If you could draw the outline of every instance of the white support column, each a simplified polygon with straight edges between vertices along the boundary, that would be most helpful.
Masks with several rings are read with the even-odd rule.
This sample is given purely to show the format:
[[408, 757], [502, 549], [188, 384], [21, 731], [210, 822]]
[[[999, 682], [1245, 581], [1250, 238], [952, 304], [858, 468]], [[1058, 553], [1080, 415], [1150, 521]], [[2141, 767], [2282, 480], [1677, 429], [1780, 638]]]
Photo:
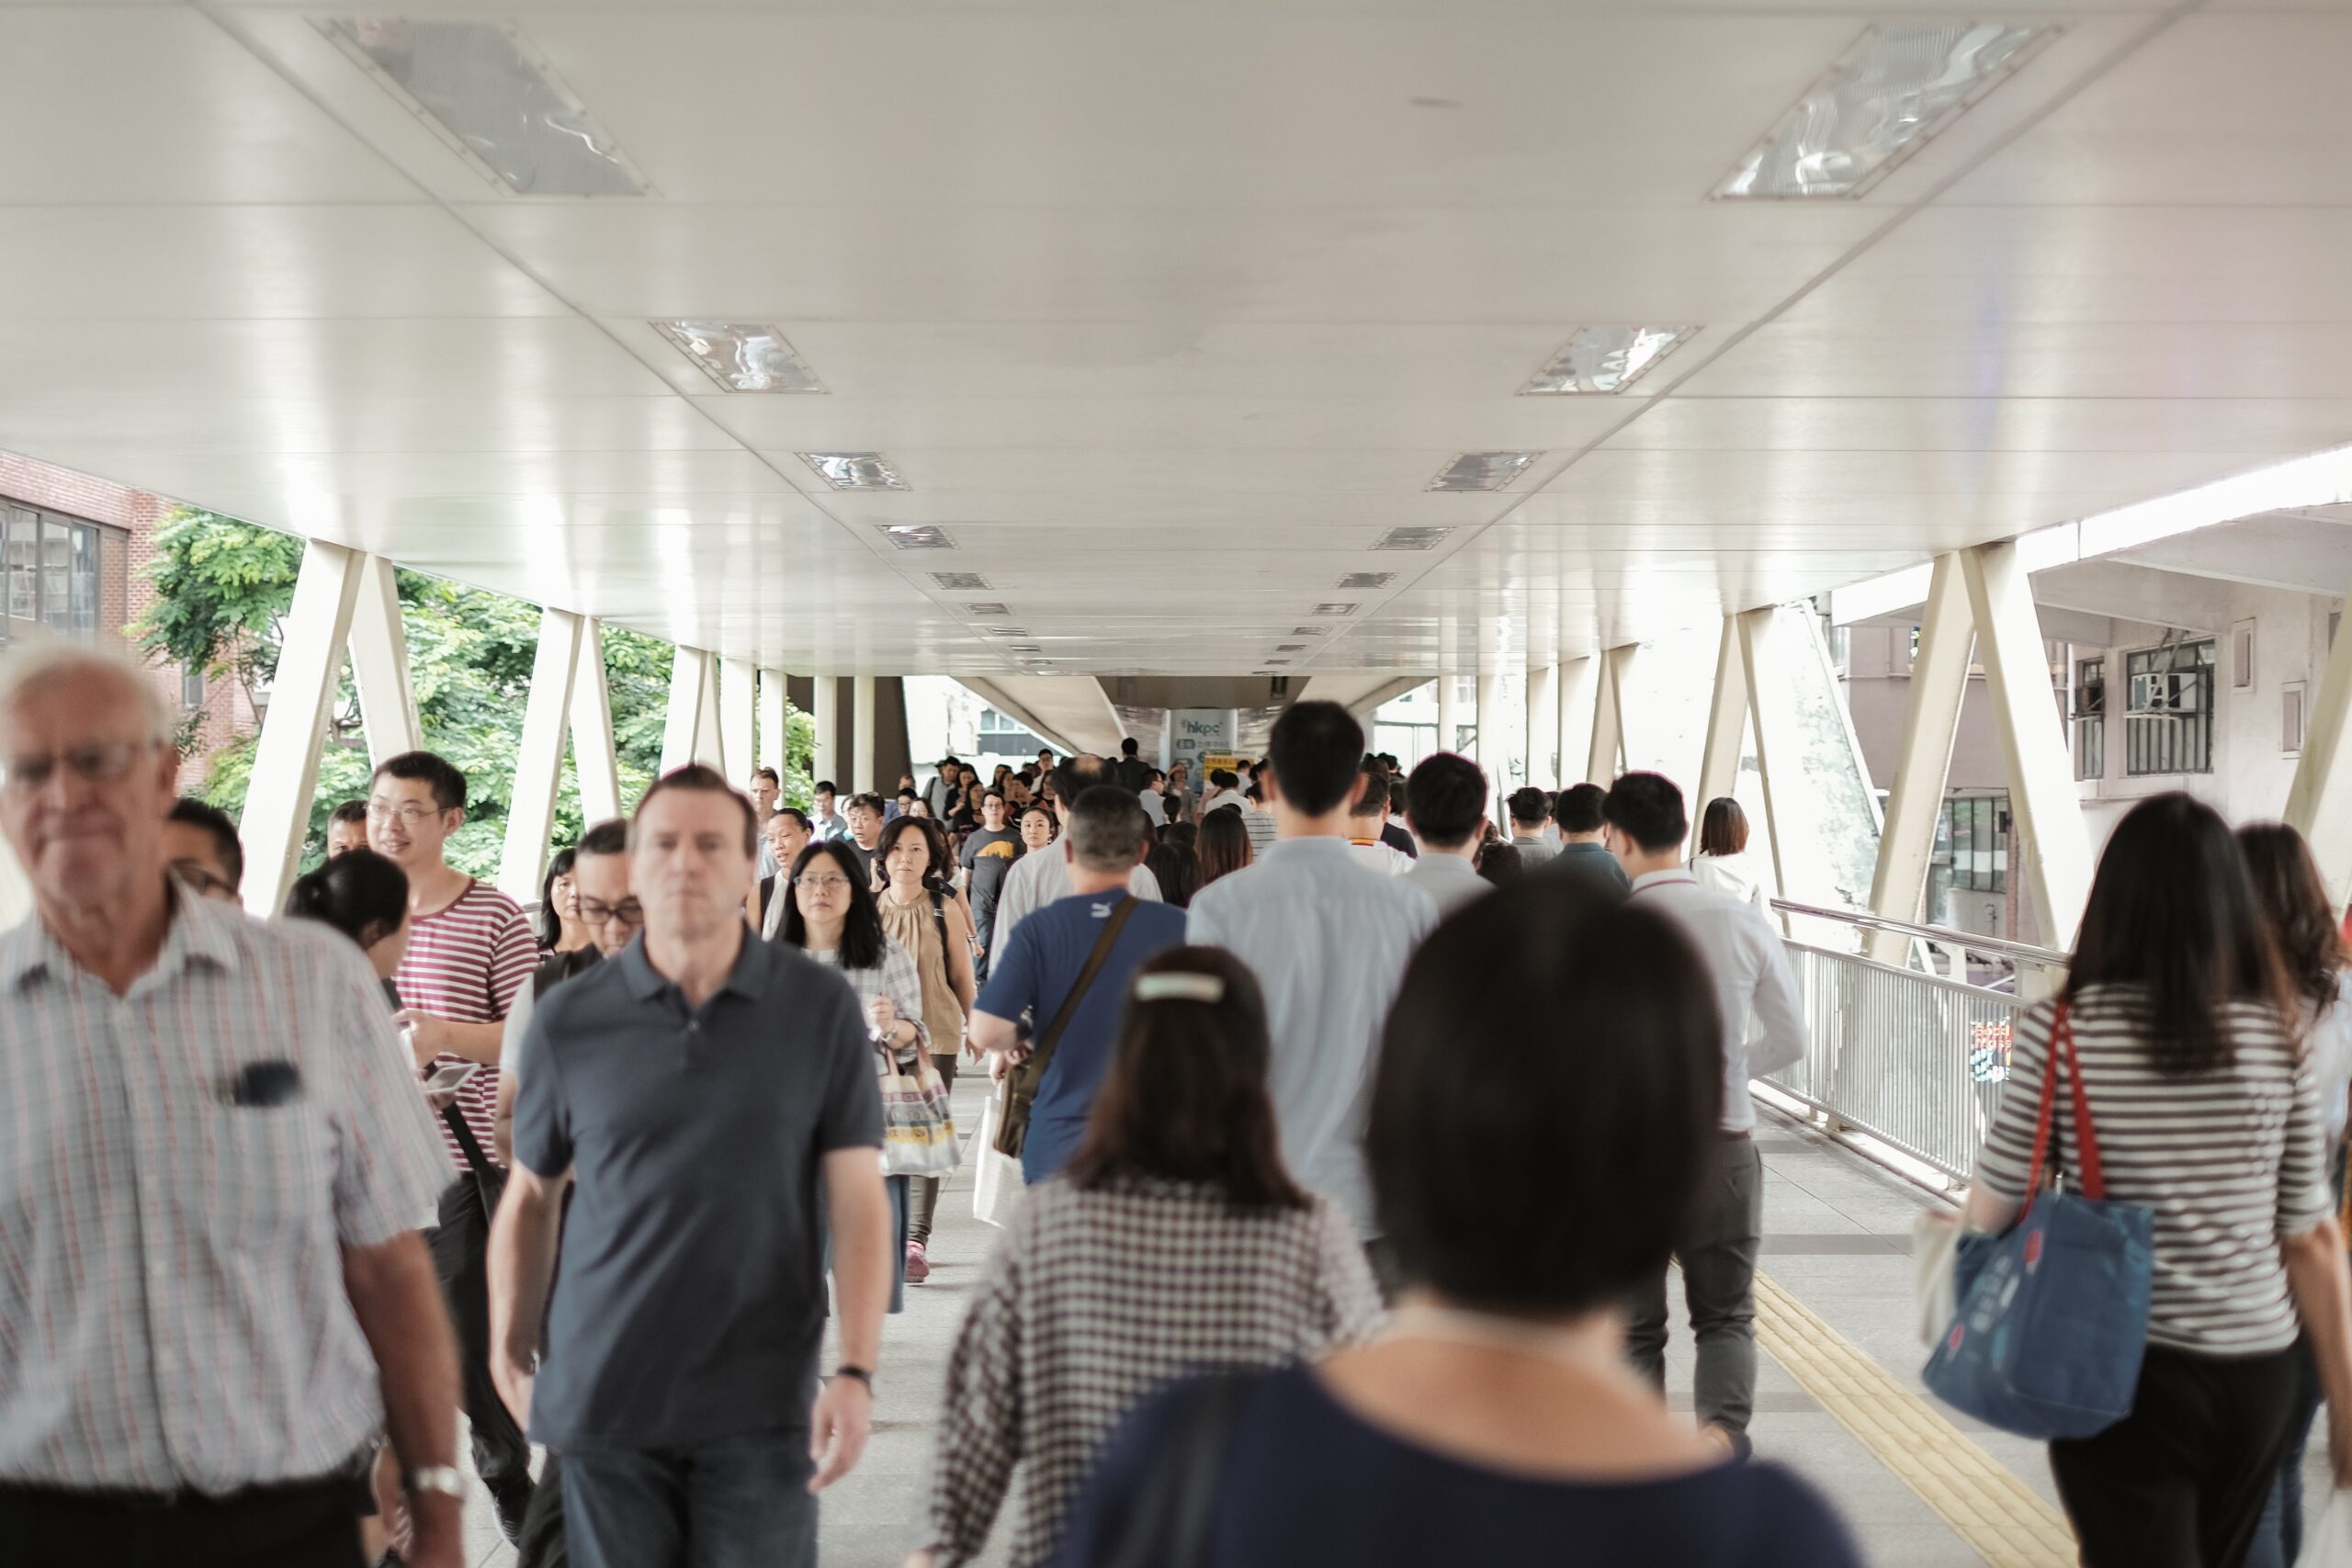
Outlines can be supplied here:
[[863, 673], [853, 676], [852, 695], [851, 772], [855, 781], [854, 789], [880, 793], [882, 782], [873, 777], [876, 752], [874, 675]]
[[2012, 808], [2028, 847], [2022, 868], [2031, 893], [2043, 945], [2066, 951], [2073, 946], [2090, 886], [2092, 863], [2086, 829], [2027, 571], [2014, 542], [2001, 542], [1964, 551], [1962, 560], [1976, 633], [1976, 646], [2010, 778]]
[[1555, 678], [1558, 720], [1558, 784], [1564, 790], [1587, 779], [1594, 730], [1600, 661], [1599, 656], [1589, 655], [1561, 661]]
[[[1966, 694], [1971, 651], [1975, 635], [1964, 568], [1957, 552], [1937, 557], [1905, 707], [1903, 728], [1871, 886], [1870, 910], [1884, 918], [1907, 922], [1919, 921], [1959, 721]], [[1907, 964], [1911, 941], [1896, 933], [1873, 932], [1867, 949], [1879, 962]]]
[[1696, 790], [1690, 805], [1694, 843], [1700, 818], [1710, 801], [1735, 794], [1746, 737], [1749, 707], [1748, 690], [1736, 615], [1725, 615], [1723, 622], [1716, 672]]
[[1454, 753], [1457, 749], [1460, 720], [1455, 675], [1450, 671], [1443, 671], [1437, 678], [1438, 739], [1436, 750]]
[[1559, 778], [1560, 748], [1556, 688], [1558, 670], [1556, 664], [1530, 667], [1525, 673], [1526, 744], [1529, 783], [1541, 786], [1549, 781], [1555, 788]]
[[277, 914], [303, 849], [326, 732], [361, 582], [363, 557], [356, 551], [314, 539], [308, 543], [286, 621], [272, 698], [259, 737], [240, 831], [247, 860], [243, 898], [249, 912], [265, 919]]
[[2352, 631], [2339, 627], [2306, 720], [2302, 747], [2283, 817], [2308, 839], [2331, 896], [2340, 908], [2352, 890]]
[[693, 747], [693, 760], [718, 772], [734, 784], [722, 739], [720, 710], [720, 661], [715, 653], [706, 652], [702, 656], [703, 664], [702, 687], [704, 694], [697, 718]]
[[1623, 763], [1625, 753], [1623, 694], [1626, 673], [1638, 651], [1637, 645], [1627, 645], [1605, 650], [1599, 658], [1595, 714], [1586, 774], [1587, 781], [1607, 788], [1614, 782]]
[[737, 788], [748, 788], [750, 773], [756, 765], [754, 745], [757, 674], [751, 661], [731, 659], [720, 660], [718, 722], [726, 777]]
[[[1792, 837], [1782, 821], [1778, 791], [1787, 785], [1775, 784], [1774, 765], [1790, 764], [1795, 738], [1780, 733], [1780, 727], [1767, 718], [1765, 705], [1758, 703], [1755, 726], [1758, 765], [1765, 807], [1765, 827], [1774, 886], [1785, 891], [1791, 885], [1784, 859]], [[1772, 672], [1774, 607], [1764, 607], [1729, 617], [1728, 626], [1737, 649], [1743, 685], [1748, 691], [1764, 691]], [[1796, 777], [1794, 766], [1788, 771]]]
[[563, 764], [566, 735], [582, 637], [582, 616], [552, 608], [544, 608], [511, 792], [498, 886], [508, 897], [526, 905], [539, 897]]
[[398, 596], [394, 563], [381, 556], [360, 557], [358, 587], [349, 629], [349, 654], [372, 766], [398, 754], [423, 749], [423, 738], [408, 658], [408, 646]]
[[785, 773], [787, 755], [788, 726], [786, 716], [787, 702], [785, 673], [781, 670], [764, 669], [758, 672], [759, 686], [757, 703], [757, 764], [774, 769], [781, 781]]
[[707, 688], [711, 662], [705, 652], [681, 645], [675, 648], [661, 756], [661, 772], [664, 774], [693, 761], [702, 731], [704, 710], [714, 700]]
[[1490, 798], [1495, 804], [1497, 827], [1508, 837], [1510, 831], [1508, 815], [1503, 804], [1510, 789], [1501, 674], [1498, 672], [1479, 674], [1475, 688], [1476, 739], [1476, 761], [1487, 778]]
[[599, 621], [584, 617], [571, 685], [570, 725], [572, 756], [585, 824], [592, 826], [623, 815], [608, 684]]
[[839, 689], [836, 676], [821, 672], [813, 678], [813, 721], [816, 738], [813, 758], [814, 782], [833, 782], [842, 786], [842, 794], [855, 793], [855, 786], [842, 780], [842, 750], [839, 744]]

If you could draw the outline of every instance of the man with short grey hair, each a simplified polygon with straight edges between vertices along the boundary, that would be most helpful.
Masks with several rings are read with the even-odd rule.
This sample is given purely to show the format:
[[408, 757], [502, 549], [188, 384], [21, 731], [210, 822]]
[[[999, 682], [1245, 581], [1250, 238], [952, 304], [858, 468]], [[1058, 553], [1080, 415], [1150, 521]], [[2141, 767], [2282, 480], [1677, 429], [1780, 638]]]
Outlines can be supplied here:
[[377, 1431], [388, 1428], [406, 1494], [408, 1564], [458, 1568], [464, 1552], [456, 1443], [458, 1352], [418, 1222], [431, 1213], [446, 1173], [432, 1118], [368, 964], [341, 934], [311, 922], [265, 925], [174, 884], [162, 842], [180, 760], [150, 673], [114, 654], [58, 644], [0, 659], [0, 824], [31, 886], [35, 912], [0, 938], [0, 1104], [19, 1108], [0, 1173], [0, 1536], [13, 1562], [112, 1567], [164, 1554], [175, 1561], [357, 1568], [354, 1481]]
[[[1075, 891], [1070, 870], [1071, 847], [1066, 840], [1021, 858], [1006, 876], [999, 897], [994, 931], [996, 947], [1004, 948], [1021, 920]], [[1044, 784], [1066, 815], [1078, 796], [1090, 787], [1113, 783], [1108, 764], [1100, 757], [1079, 753], [1057, 768]], [[1163, 896], [1156, 875], [1138, 860], [1129, 872], [1126, 886], [1136, 897], [1157, 903]], [[1141, 807], [1130, 794], [1126, 797], [1141, 815]]]

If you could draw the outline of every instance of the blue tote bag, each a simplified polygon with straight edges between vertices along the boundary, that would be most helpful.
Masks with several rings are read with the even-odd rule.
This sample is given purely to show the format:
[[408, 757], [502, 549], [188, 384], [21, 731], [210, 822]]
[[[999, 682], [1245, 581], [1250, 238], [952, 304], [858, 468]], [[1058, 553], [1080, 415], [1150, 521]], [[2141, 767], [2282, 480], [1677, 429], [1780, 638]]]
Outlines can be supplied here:
[[[1928, 1389], [1945, 1403], [2003, 1431], [2034, 1439], [2086, 1438], [2130, 1414], [2144, 1353], [2152, 1280], [2152, 1217], [2148, 1208], [2108, 1201], [2068, 1010], [2062, 1005], [2054, 1021], [2050, 1055], [2045, 1066], [2025, 1209], [2005, 1235], [1965, 1236], [1954, 1263], [1957, 1315], [1922, 1373]], [[2056, 1079], [2062, 1066], [2070, 1083], [2077, 1179], [2070, 1190], [2042, 1191], [2041, 1179], [2052, 1126]]]

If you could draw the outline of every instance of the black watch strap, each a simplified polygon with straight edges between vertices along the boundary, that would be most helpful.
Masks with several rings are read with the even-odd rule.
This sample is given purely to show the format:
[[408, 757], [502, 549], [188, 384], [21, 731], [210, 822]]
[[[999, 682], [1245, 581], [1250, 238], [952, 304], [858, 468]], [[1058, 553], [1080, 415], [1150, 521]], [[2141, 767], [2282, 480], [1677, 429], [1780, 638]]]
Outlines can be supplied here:
[[870, 1393], [873, 1390], [874, 1375], [871, 1370], [845, 1363], [835, 1369], [832, 1377], [837, 1378], [850, 1378], [865, 1385]]

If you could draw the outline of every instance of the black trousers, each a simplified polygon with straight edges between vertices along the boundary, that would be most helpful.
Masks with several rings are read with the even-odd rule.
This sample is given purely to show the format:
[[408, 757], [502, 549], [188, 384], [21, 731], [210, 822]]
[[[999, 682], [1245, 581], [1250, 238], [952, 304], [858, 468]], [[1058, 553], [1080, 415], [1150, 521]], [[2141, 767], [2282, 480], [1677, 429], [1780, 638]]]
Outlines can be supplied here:
[[2292, 1350], [2248, 1359], [2219, 1359], [2151, 1348], [2146, 1355], [2132, 1413], [2122, 1422], [2090, 1438], [2050, 1443], [2050, 1464], [2064, 1505], [2077, 1535], [2084, 1568], [2233, 1568], [2244, 1560], [2276, 1477], [2295, 1396], [2296, 1373]]
[[437, 1224], [428, 1243], [455, 1327], [460, 1363], [462, 1401], [469, 1421], [471, 1454], [478, 1475], [494, 1488], [514, 1477], [528, 1478], [530, 1453], [527, 1440], [498, 1393], [490, 1371], [486, 1247], [496, 1188], [485, 1197], [482, 1183], [470, 1174], [457, 1180], [441, 1194]]
[[0, 1486], [0, 1559], [14, 1568], [361, 1568], [357, 1519], [362, 1488], [349, 1477], [256, 1489], [223, 1498], [168, 1498]]

